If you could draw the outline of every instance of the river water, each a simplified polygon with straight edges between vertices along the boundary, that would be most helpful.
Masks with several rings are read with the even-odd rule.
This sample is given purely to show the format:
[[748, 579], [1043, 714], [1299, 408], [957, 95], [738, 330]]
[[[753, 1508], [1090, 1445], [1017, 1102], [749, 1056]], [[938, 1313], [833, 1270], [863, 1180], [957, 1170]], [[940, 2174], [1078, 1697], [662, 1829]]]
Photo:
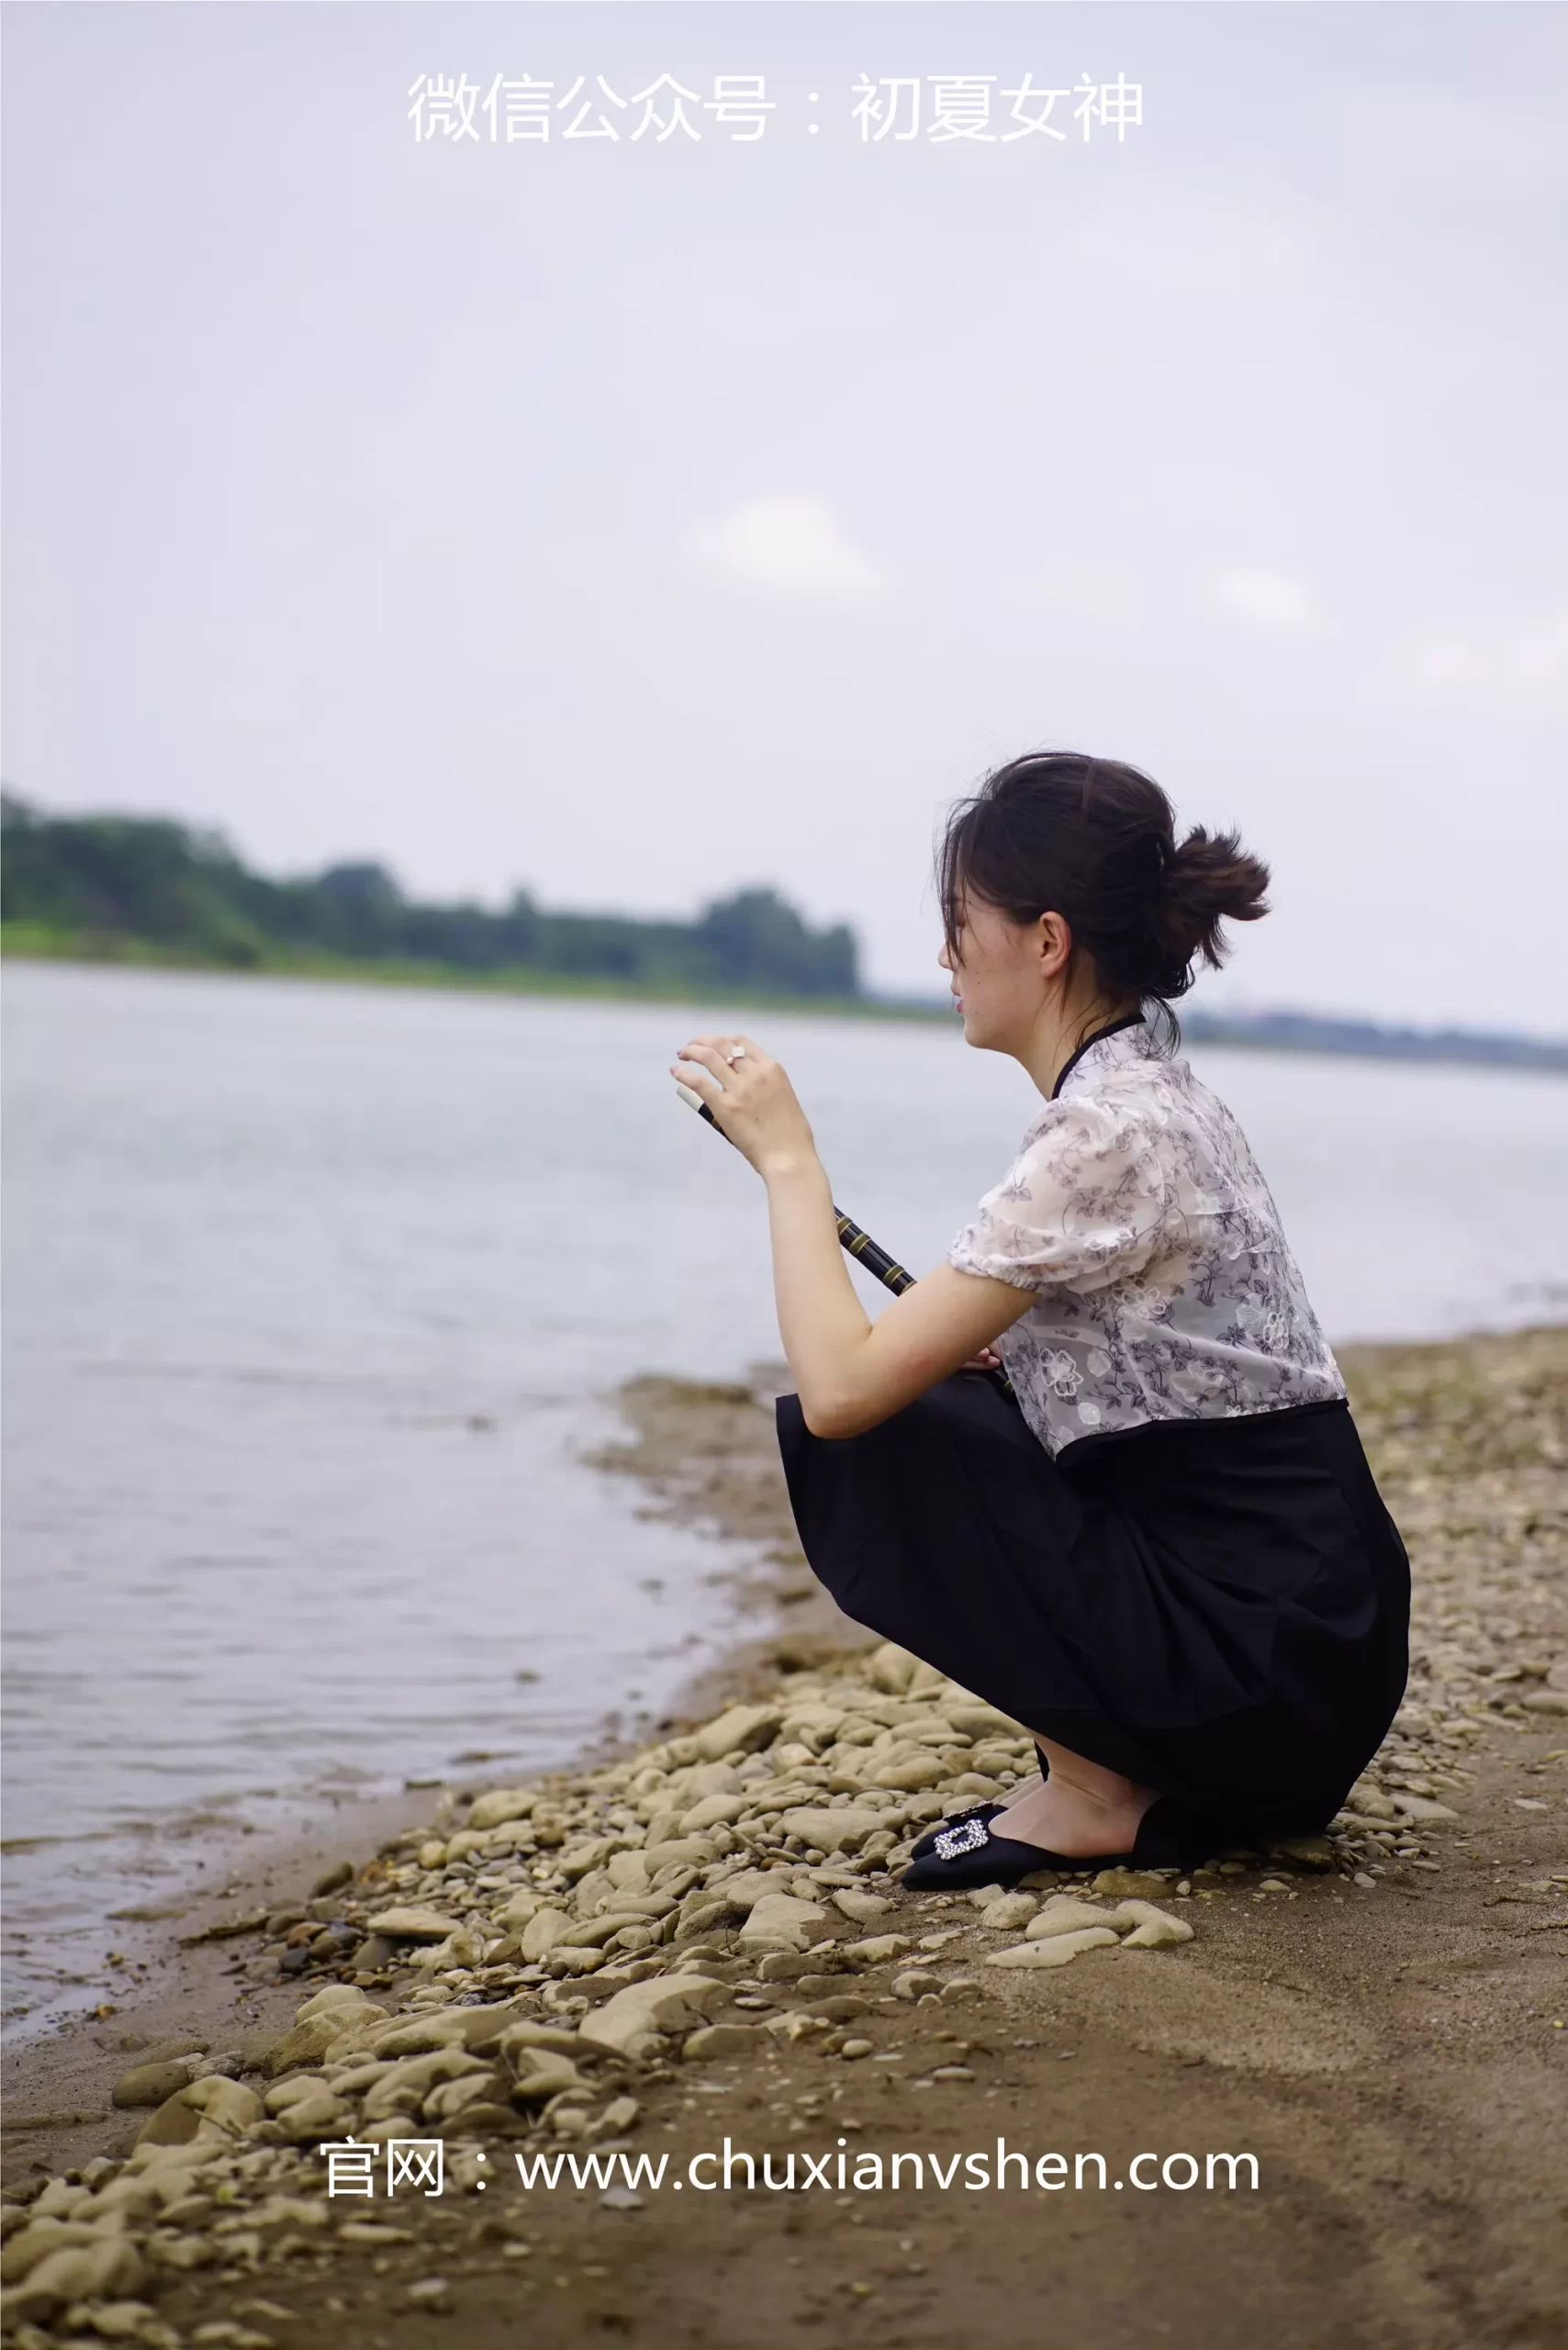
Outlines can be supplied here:
[[[243, 1831], [283, 1825], [345, 1791], [382, 1791], [484, 1760], [498, 1776], [562, 1759], [605, 1722], [652, 1713], [735, 1628], [722, 1575], [745, 1554], [639, 1517], [637, 1493], [580, 1457], [619, 1427], [609, 1395], [642, 1370], [728, 1380], [777, 1353], [762, 1191], [743, 1158], [677, 1102], [666, 1069], [678, 1043], [703, 1029], [745, 1027], [786, 1062], [812, 1122], [838, 1203], [914, 1270], [932, 1264], [1007, 1161], [1038, 1099], [1014, 1064], [965, 1049], [958, 1028], [13, 964], [6, 977], [6, 1798], [8, 2014], [27, 2029], [100, 1995], [115, 1916], [198, 1881]], [[1248, 1128], [1331, 1337], [1424, 1337], [1562, 1319], [1568, 1304], [1568, 1088], [1551, 1078], [1200, 1048], [1191, 1058]]]

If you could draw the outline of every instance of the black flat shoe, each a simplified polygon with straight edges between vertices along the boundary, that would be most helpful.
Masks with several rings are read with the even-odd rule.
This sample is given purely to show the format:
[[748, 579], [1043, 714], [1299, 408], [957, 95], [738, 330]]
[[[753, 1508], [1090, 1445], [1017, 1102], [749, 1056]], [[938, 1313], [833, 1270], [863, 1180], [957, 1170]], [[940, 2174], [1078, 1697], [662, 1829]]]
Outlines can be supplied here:
[[925, 1853], [916, 1852], [900, 1882], [909, 1890], [958, 1891], [992, 1884], [1015, 1885], [1036, 1870], [1077, 1871], [1121, 1866], [1148, 1868], [1197, 1866], [1226, 1841], [1223, 1832], [1171, 1798], [1159, 1798], [1144, 1813], [1131, 1851], [1103, 1855], [1067, 1856], [1037, 1845], [993, 1835], [989, 1823], [1003, 1807], [984, 1806], [935, 1830]]
[[924, 1852], [916, 1852], [900, 1882], [910, 1890], [958, 1891], [988, 1885], [1014, 1886], [1035, 1871], [1058, 1865], [1053, 1855], [1039, 1847], [992, 1834], [990, 1822], [1004, 1807], [988, 1804], [935, 1830]]

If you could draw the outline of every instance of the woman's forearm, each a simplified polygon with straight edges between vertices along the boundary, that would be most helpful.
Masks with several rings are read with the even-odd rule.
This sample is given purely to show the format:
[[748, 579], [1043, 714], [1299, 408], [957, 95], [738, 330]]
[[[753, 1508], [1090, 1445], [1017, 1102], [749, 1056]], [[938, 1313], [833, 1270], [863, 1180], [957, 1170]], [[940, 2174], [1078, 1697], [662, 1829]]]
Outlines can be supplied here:
[[825, 1171], [815, 1155], [801, 1155], [763, 1169], [767, 1182], [777, 1313], [781, 1338], [808, 1427], [828, 1424], [854, 1393], [857, 1360], [869, 1336], [872, 1324], [854, 1289], [838, 1238], [831, 1191]]

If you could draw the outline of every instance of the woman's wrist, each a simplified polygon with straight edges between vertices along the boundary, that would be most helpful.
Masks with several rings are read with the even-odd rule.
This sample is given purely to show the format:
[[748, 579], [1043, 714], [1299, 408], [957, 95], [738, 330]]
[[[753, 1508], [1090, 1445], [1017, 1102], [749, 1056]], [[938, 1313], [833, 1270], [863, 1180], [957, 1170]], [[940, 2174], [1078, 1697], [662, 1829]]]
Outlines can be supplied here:
[[820, 1178], [825, 1186], [825, 1172], [814, 1150], [792, 1148], [765, 1158], [757, 1166], [757, 1171], [770, 1188], [776, 1185], [787, 1187], [804, 1179]]

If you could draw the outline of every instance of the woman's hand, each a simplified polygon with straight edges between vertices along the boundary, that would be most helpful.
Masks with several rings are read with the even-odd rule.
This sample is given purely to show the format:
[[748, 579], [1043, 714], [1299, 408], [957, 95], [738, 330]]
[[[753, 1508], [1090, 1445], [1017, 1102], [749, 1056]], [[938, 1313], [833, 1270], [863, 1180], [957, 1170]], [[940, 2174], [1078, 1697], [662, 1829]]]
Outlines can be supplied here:
[[764, 1178], [815, 1158], [814, 1136], [785, 1070], [747, 1036], [698, 1036], [681, 1047], [669, 1074], [700, 1094], [724, 1134]]
[[989, 1371], [1002, 1368], [1002, 1359], [993, 1348], [988, 1347], [983, 1348], [975, 1356], [959, 1367], [964, 1371]]

